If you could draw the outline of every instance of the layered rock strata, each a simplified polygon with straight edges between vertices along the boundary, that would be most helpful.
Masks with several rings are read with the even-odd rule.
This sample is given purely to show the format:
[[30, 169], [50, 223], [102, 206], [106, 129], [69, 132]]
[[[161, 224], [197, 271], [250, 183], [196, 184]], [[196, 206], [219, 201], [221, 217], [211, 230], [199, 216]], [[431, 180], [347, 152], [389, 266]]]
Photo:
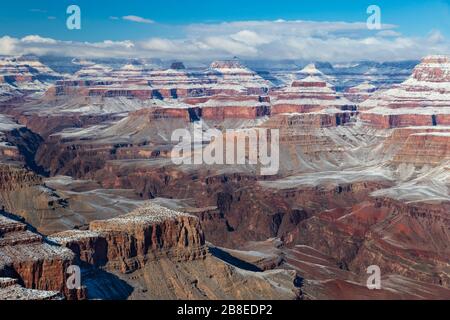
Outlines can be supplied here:
[[[152, 203], [148, 204], [124, 216], [108, 220], [91, 222], [89, 231], [69, 231], [53, 235], [51, 239], [71, 249], [87, 264], [92, 267], [104, 266], [107, 270], [118, 274], [122, 280], [134, 287], [133, 291], [128, 294], [128, 299], [141, 299], [145, 298], [160, 299], [174, 298], [183, 299], [259, 299], [263, 298], [278, 299], [293, 299], [301, 296], [294, 285], [296, 274], [292, 272], [276, 271], [260, 274], [239, 269], [211, 256], [205, 243], [205, 239], [198, 218], [187, 214], [168, 209]], [[105, 279], [98, 279], [94, 271], [93, 276], [87, 279], [88, 294], [99, 294], [100, 287]], [[239, 286], [243, 281], [248, 284], [245, 289]]]
[[[67, 280], [69, 276], [67, 273], [68, 267], [75, 264], [75, 254], [67, 248], [61, 247], [50, 242], [38, 234], [28, 230], [27, 225], [22, 222], [10, 218], [2, 211], [0, 218], [0, 278], [13, 278], [14, 280], [8, 282], [4, 287], [0, 295], [4, 295], [8, 298], [15, 293], [19, 295], [27, 295], [39, 297], [41, 295], [44, 299], [58, 297], [56, 292], [63, 293], [68, 299], [75, 299], [83, 296], [83, 290], [70, 290], [67, 286]], [[22, 285], [25, 289], [21, 289], [18, 285]], [[27, 289], [34, 289], [37, 291], [28, 291]], [[39, 293], [39, 291], [47, 291], [47, 293]]]

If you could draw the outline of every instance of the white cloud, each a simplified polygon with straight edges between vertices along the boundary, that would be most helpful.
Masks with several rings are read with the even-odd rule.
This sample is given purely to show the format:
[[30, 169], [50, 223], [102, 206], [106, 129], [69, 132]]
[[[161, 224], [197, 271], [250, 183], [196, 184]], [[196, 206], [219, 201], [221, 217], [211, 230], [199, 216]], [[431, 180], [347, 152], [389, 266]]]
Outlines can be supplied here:
[[133, 15], [129, 15], [127, 16], [123, 16], [122, 19], [125, 20], [131, 21], [139, 23], [151, 24], [155, 22], [154, 21], [150, 19], [148, 19], [138, 16]]
[[56, 44], [57, 42], [56, 40], [49, 38], [45, 38], [38, 35], [29, 35], [25, 37], [20, 40], [25, 43], [46, 44]]
[[[369, 33], [366, 22], [323, 22], [295, 20], [291, 21], [279, 20], [274, 21], [242, 21], [228, 22], [213, 24], [193, 24], [186, 26], [186, 31], [190, 34], [194, 34], [199, 36], [211, 34], [218, 35], [228, 35], [238, 33], [242, 31], [249, 31], [265, 36], [272, 35], [288, 37], [291, 36], [314, 36], [318, 37], [322, 36], [339, 35], [355, 35], [363, 33]], [[396, 29], [395, 25], [386, 24], [382, 26], [382, 30]]]
[[35, 8], [29, 10], [30, 12], [41, 13], [45, 13], [48, 11], [46, 10]]
[[10, 55], [17, 54], [18, 50], [17, 45], [19, 41], [18, 39], [12, 38], [8, 36], [5, 36], [0, 38], [0, 54], [3, 55]]
[[263, 36], [253, 31], [247, 30], [243, 30], [229, 36], [232, 38], [232, 39], [250, 45], [256, 46], [269, 43], [271, 42], [270, 37], [266, 36]]
[[428, 40], [433, 43], [440, 43], [444, 41], [445, 39], [445, 38], [440, 31], [436, 30], [432, 30], [428, 35]]
[[19, 39], [6, 36], [0, 39], [0, 54], [56, 54], [70, 56], [77, 55], [82, 58], [97, 57], [141, 57], [189, 60], [211, 60], [236, 56], [246, 59], [273, 59], [320, 60], [334, 62], [345, 62], [359, 60], [389, 61], [394, 60], [417, 59], [429, 54], [450, 54], [450, 42], [436, 29], [425, 37], [409, 37], [401, 35], [393, 25], [383, 25], [382, 30], [369, 31], [365, 23], [297, 21], [276, 20], [278, 21], [245, 21], [205, 24], [196, 24], [174, 27], [180, 36], [175, 39], [157, 37], [135, 41], [126, 40], [122, 41], [81, 42], [63, 41], [32, 35]]
[[130, 49], [134, 47], [134, 43], [133, 42], [128, 40], [122, 41], [116, 41], [106, 40], [102, 42], [93, 43], [89, 43], [90, 46], [98, 48], [116, 48], [120, 47], [128, 49]]
[[397, 37], [401, 36], [401, 33], [398, 32], [393, 30], [384, 30], [377, 33], [377, 36], [384, 37]]
[[167, 39], [154, 38], [147, 41], [141, 43], [141, 45], [144, 49], [152, 51], [167, 52], [172, 52], [178, 49], [179, 47], [175, 42]]
[[249, 57], [256, 57], [258, 50], [254, 47], [232, 39], [227, 37], [209, 37], [204, 40], [204, 42], [206, 45], [213, 49], [221, 51], [230, 55], [235, 55]]

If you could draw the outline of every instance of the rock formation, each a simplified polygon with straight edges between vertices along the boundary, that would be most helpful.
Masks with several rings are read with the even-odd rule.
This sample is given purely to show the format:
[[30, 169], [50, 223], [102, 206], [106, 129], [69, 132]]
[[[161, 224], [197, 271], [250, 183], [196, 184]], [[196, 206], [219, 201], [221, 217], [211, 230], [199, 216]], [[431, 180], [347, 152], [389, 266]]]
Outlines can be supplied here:
[[351, 101], [356, 103], [360, 103], [370, 98], [377, 89], [377, 87], [367, 82], [365, 82], [356, 86], [349, 88], [345, 91], [344, 96]]
[[449, 125], [448, 119], [449, 81], [447, 74], [450, 67], [450, 62], [447, 57], [435, 56], [431, 56], [423, 59], [421, 63], [414, 69], [412, 76], [401, 84], [397, 85], [390, 89], [373, 95], [372, 97], [361, 104], [361, 119], [375, 126], [382, 128], [387, 128], [411, 126], [424, 126]]
[[[0, 292], [0, 298], [12, 299], [15, 293], [18, 297], [30, 295], [30, 297], [36, 296], [36, 298], [49, 299], [58, 297], [60, 293], [71, 299], [83, 297], [83, 289], [78, 289], [70, 290], [66, 285], [68, 277], [67, 270], [68, 267], [75, 264], [75, 254], [69, 250], [49, 242], [41, 236], [29, 230], [24, 223], [5, 216], [5, 211], [0, 212], [0, 280], [2, 284]], [[34, 290], [27, 290], [20, 287], [21, 286], [28, 289], [36, 289]], [[13, 278], [8, 281], [4, 278]]]
[[[444, 57], [427, 57], [415, 68], [410, 78], [389, 88], [375, 80], [367, 85], [368, 78], [357, 72], [341, 76], [353, 83], [350, 88], [334, 87], [340, 82], [338, 70], [349, 70], [353, 67], [321, 65], [321, 70], [333, 71], [333, 77], [325, 75], [314, 63], [297, 72], [287, 85], [269, 83], [275, 76], [253, 71], [234, 60], [213, 62], [207, 69], [193, 68], [176, 63], [166, 69], [134, 61], [120, 67], [86, 63], [77, 73], [55, 82], [44, 94], [28, 95], [22, 99], [1, 103], [0, 134], [0, 203], [6, 211], [18, 215], [53, 241], [24, 229], [4, 232], [5, 248], [34, 248], [45, 257], [44, 248], [61, 249], [56, 243], [66, 247], [73, 260], [81, 265], [88, 298], [111, 299], [258, 299], [262, 298], [357, 299], [437, 299], [449, 296], [450, 278], [448, 243], [449, 181], [449, 60]], [[273, 176], [259, 176], [257, 166], [246, 164], [175, 164], [170, 157], [177, 142], [171, 140], [175, 129], [188, 129], [196, 138], [188, 155], [197, 154], [216, 142], [205, 133], [212, 128], [219, 130], [228, 138], [242, 137], [248, 129], [279, 130], [279, 171]], [[58, 285], [64, 278], [55, 276], [55, 283], [26, 273], [20, 263], [14, 267], [25, 274], [24, 280], [13, 272], [0, 274], [7, 288], [6, 298], [17, 292], [26, 298], [28, 290], [57, 291], [70, 298]], [[379, 292], [366, 289], [367, 269], [371, 264], [381, 267], [383, 287]], [[361, 62], [358, 68], [371, 74], [370, 68], [381, 67]], [[58, 295], [36, 293], [35, 297], [50, 298]], [[246, 144], [245, 156], [256, 147]]]
[[[132, 284], [135, 289], [127, 298], [131, 299], [151, 298], [155, 299], [170, 298], [199, 299], [246, 299], [250, 298], [293, 299], [301, 295], [294, 285], [295, 272], [280, 271], [264, 273], [246, 271], [227, 264], [210, 254], [198, 218], [188, 214], [168, 209], [152, 203], [148, 204], [126, 215], [108, 220], [91, 222], [89, 231], [69, 231], [53, 235], [51, 239], [69, 248], [79, 256], [81, 260], [91, 267], [103, 267], [110, 272], [118, 273], [127, 283]], [[95, 275], [87, 280], [87, 290], [91, 297], [96, 294], [101, 283]], [[240, 288], [239, 283], [243, 281], [247, 283], [246, 288]]]
[[45, 291], [41, 290], [29, 289], [25, 288], [18, 284], [18, 280], [11, 278], [0, 278], [0, 300], [55, 300], [61, 300], [63, 297], [60, 292], [56, 291]]
[[273, 90], [271, 94], [272, 106], [272, 114], [287, 113], [299, 113], [321, 111], [327, 108], [335, 108], [343, 110], [354, 110], [356, 106], [344, 97], [337, 94], [333, 87], [326, 80], [321, 72], [316, 69], [314, 65], [311, 65], [302, 71], [307, 73], [307, 77], [300, 80], [294, 80], [290, 86], [277, 90]]

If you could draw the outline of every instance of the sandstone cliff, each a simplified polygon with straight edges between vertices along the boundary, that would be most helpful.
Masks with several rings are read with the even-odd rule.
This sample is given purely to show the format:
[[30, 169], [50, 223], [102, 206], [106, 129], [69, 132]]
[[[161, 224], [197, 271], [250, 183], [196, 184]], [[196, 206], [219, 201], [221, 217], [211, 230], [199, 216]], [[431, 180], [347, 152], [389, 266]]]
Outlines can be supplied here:
[[7, 217], [3, 211], [0, 215], [0, 278], [14, 278], [15, 280], [7, 286], [7, 290], [1, 290], [0, 295], [5, 294], [7, 299], [15, 290], [21, 294], [26, 294], [26, 290], [16, 286], [20, 285], [28, 289], [34, 289], [44, 291], [53, 291], [53, 293], [44, 294], [43, 298], [50, 298], [58, 295], [54, 291], [64, 294], [68, 299], [83, 297], [83, 291], [73, 290], [69, 290], [65, 284], [68, 278], [67, 269], [70, 265], [75, 264], [75, 255], [72, 251], [49, 242], [40, 235], [28, 230], [27, 226], [22, 222]]
[[[134, 289], [128, 295], [128, 299], [260, 299], [264, 298], [275, 299], [297, 299], [300, 295], [294, 284], [296, 276], [295, 272], [281, 270], [265, 273], [250, 272], [225, 263], [209, 254], [198, 218], [187, 214], [164, 208], [158, 205], [149, 203], [144, 207], [124, 216], [109, 220], [92, 222], [89, 231], [69, 231], [53, 235], [51, 239], [66, 246], [78, 254], [82, 261], [91, 267], [103, 267], [110, 272], [114, 272], [124, 281]], [[88, 293], [92, 297], [108, 298], [108, 293], [100, 288], [108, 280], [100, 277], [95, 272], [86, 280]]]

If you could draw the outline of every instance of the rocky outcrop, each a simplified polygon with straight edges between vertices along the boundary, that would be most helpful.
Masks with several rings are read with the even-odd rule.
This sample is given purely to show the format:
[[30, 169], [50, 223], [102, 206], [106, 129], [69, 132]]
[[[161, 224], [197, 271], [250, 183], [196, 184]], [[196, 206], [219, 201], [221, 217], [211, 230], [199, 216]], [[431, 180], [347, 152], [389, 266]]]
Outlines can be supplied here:
[[22, 57], [2, 57], [0, 60], [0, 103], [12, 103], [19, 102], [24, 98], [34, 93], [44, 93], [50, 85], [50, 82], [62, 77], [59, 74], [49, 68], [34, 57], [28, 56], [24, 56]]
[[110, 268], [118, 270], [123, 273], [129, 273], [141, 268], [149, 261], [153, 261], [163, 257], [176, 261], [183, 261], [199, 259], [206, 254], [205, 239], [197, 218], [155, 205], [150, 203], [148, 206], [138, 209], [124, 216], [102, 221], [94, 221], [90, 223], [90, 231], [69, 231], [52, 236], [53, 240], [66, 246], [79, 254], [81, 259], [85, 262], [97, 266], [107, 264]]
[[0, 192], [4, 192], [17, 190], [35, 186], [42, 183], [42, 179], [34, 173], [22, 168], [17, 167], [12, 165], [0, 165]]
[[368, 234], [356, 257], [351, 263], [351, 267], [358, 271], [369, 262], [378, 265], [387, 273], [399, 274], [407, 277], [445, 287], [450, 289], [450, 266], [449, 262], [450, 252], [448, 246], [448, 235], [445, 231], [448, 227], [450, 222], [448, 218], [449, 204], [445, 203], [437, 205], [423, 204], [407, 204], [390, 199], [376, 199], [375, 207], [389, 210], [390, 215], [383, 224], [374, 226]]
[[326, 211], [302, 222], [299, 229], [295, 230], [286, 238], [288, 242], [299, 243], [310, 246], [336, 259], [341, 265], [362, 276], [370, 265], [378, 265], [384, 274], [394, 274], [448, 288], [449, 284], [448, 243], [448, 237], [445, 233], [449, 223], [446, 213], [448, 209], [448, 203], [436, 205], [415, 203], [407, 204], [389, 198], [378, 198], [352, 207], [350, 210], [339, 209]]
[[41, 301], [46, 300], [63, 300], [63, 295], [56, 291], [45, 291], [41, 290], [29, 289], [25, 288], [19, 284], [17, 279], [9, 278], [0, 278], [0, 300], [26, 300], [28, 301], [33, 300], [37, 300]]
[[[61, 218], [68, 214], [65, 209], [66, 204], [64, 200], [53, 191], [45, 187], [42, 178], [31, 171], [16, 165], [0, 165], [0, 209], [6, 210], [22, 217], [26, 218], [28, 222], [33, 224], [43, 232], [52, 230], [52, 223], [48, 223], [57, 217]], [[53, 221], [58, 223], [65, 224], [61, 221]]]
[[0, 208], [24, 218], [29, 223], [40, 232], [44, 234], [49, 234], [60, 231], [81, 227], [93, 220], [109, 218], [122, 214], [138, 206], [140, 202], [132, 189], [119, 191], [111, 190], [97, 190], [98, 185], [88, 181], [73, 181], [67, 177], [57, 177], [53, 179], [45, 179], [28, 170], [21, 167], [10, 165], [0, 165]]
[[449, 111], [448, 106], [448, 102], [450, 99], [448, 70], [450, 70], [450, 62], [448, 58], [443, 56], [431, 56], [423, 59], [421, 63], [416, 66], [411, 77], [402, 83], [393, 87], [393, 88], [376, 93], [369, 99], [361, 103], [361, 119], [366, 122], [380, 128], [390, 128], [410, 126], [426, 126], [449, 125], [448, 118]]
[[21, 126], [15, 123], [11, 118], [4, 115], [0, 113], [0, 162], [6, 163], [11, 162], [22, 161], [23, 159], [18, 148], [9, 141], [8, 136], [12, 132], [25, 129]]
[[344, 97], [337, 94], [333, 86], [327, 82], [322, 73], [316, 69], [314, 65], [312, 65], [304, 71], [308, 73], [307, 77], [300, 80], [294, 80], [289, 87], [271, 91], [272, 109], [272, 114], [289, 113], [295, 113], [314, 112], [321, 111], [327, 108], [334, 108], [344, 110], [356, 110], [355, 104], [349, 101]]
[[413, 78], [419, 81], [440, 82], [450, 82], [449, 63], [449, 58], [446, 56], [429, 56], [422, 59], [421, 63], [413, 70]]
[[[295, 272], [282, 270], [263, 273], [250, 272], [228, 264], [210, 254], [206, 246], [204, 236], [198, 219], [188, 214], [170, 210], [155, 204], [149, 204], [124, 216], [108, 220], [91, 222], [90, 231], [69, 231], [53, 235], [51, 239], [66, 246], [79, 255], [80, 259], [91, 267], [103, 266], [110, 272], [120, 273], [123, 280], [136, 289], [127, 297], [131, 299], [253, 299], [294, 299], [300, 297], [300, 293], [294, 284], [296, 277]], [[95, 270], [86, 280], [89, 295], [99, 294], [103, 298], [107, 298], [107, 290], [101, 288], [107, 280], [96, 276]], [[240, 287], [241, 283], [246, 283], [245, 288]]]
[[431, 108], [427, 110], [426, 108], [418, 109], [397, 109], [393, 110], [385, 108], [376, 108], [369, 110], [360, 112], [360, 119], [366, 123], [380, 129], [399, 128], [413, 126], [436, 126], [441, 125], [446, 126], [450, 125], [448, 117], [447, 111], [442, 109], [438, 110]]
[[28, 56], [23, 56], [21, 57], [5, 57], [0, 60], [0, 75], [7, 80], [14, 82], [24, 82], [38, 80], [46, 80], [55, 79], [60, 77], [56, 72], [52, 70], [47, 66], [40, 62], [36, 57]]
[[223, 94], [232, 95], [236, 94], [257, 95], [266, 95], [271, 85], [269, 82], [265, 80], [255, 72], [242, 65], [237, 59], [232, 60], [216, 61], [211, 64], [209, 69], [207, 72], [209, 78], [212, 78], [215, 84], [211, 88], [213, 94]]
[[419, 166], [425, 165], [436, 166], [445, 161], [450, 159], [450, 132], [438, 132], [429, 132], [417, 133], [409, 135], [399, 151], [398, 151], [392, 161], [399, 164], [404, 163], [410, 163]]
[[267, 266], [266, 262], [273, 261], [272, 268], [281, 269], [294, 269], [303, 277], [299, 283], [304, 299], [321, 300], [384, 300], [388, 299], [395, 300], [421, 300], [425, 299], [440, 300], [450, 298], [450, 290], [434, 284], [419, 281], [398, 275], [381, 275], [381, 288], [377, 290], [370, 290], [367, 286], [368, 275], [363, 273], [360, 275], [349, 270], [334, 258], [318, 250], [306, 245], [285, 246], [280, 239], [270, 239], [262, 242], [250, 242], [241, 250], [230, 250], [226, 249], [226, 253], [230, 255], [229, 259], [238, 258], [251, 263], [255, 262]]
[[[10, 289], [2, 293], [8, 296], [14, 291], [24, 291], [15, 286], [16, 282], [25, 288], [47, 291], [54, 291], [62, 293], [68, 298], [72, 299], [83, 297], [83, 290], [70, 290], [66, 285], [68, 277], [67, 270], [68, 267], [75, 264], [75, 256], [70, 250], [56, 245], [48, 241], [40, 235], [28, 230], [27, 226], [22, 222], [7, 217], [3, 211], [0, 214], [0, 277], [7, 277], [16, 279], [13, 284], [7, 286]], [[44, 295], [44, 298], [51, 298], [57, 294], [51, 292], [50, 296]]]

